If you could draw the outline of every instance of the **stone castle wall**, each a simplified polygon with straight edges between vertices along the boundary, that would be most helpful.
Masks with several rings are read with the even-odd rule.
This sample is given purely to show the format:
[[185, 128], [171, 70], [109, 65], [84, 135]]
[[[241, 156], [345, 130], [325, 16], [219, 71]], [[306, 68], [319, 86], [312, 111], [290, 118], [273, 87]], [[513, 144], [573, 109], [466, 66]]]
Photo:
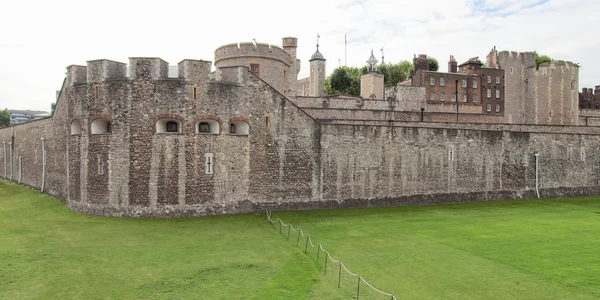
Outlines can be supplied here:
[[[540, 154], [540, 188], [543, 197], [598, 194], [600, 178], [600, 129], [593, 127], [534, 125], [468, 124], [483, 117], [477, 114], [460, 114], [458, 124], [454, 113], [425, 113], [423, 123], [419, 111], [397, 111], [398, 100], [368, 100], [348, 98], [288, 98], [244, 67], [224, 66], [217, 69], [209, 81], [210, 62], [191, 60], [179, 62], [179, 78], [168, 78], [168, 63], [158, 58], [131, 58], [128, 65], [106, 60], [90, 61], [87, 66], [69, 66], [53, 117], [0, 130], [0, 145], [6, 145], [8, 152], [0, 151], [0, 163], [7, 161], [2, 177], [18, 182], [18, 157], [22, 155], [21, 182], [59, 197], [72, 210], [99, 215], [141, 217], [171, 217], [208, 215], [257, 211], [264, 208], [285, 209], [394, 205], [533, 197], [535, 185], [535, 152]], [[178, 132], [159, 132], [160, 123], [166, 120], [177, 123]], [[110, 122], [110, 132], [94, 134], [100, 121]], [[199, 124], [209, 122], [218, 131], [200, 133]], [[230, 131], [234, 124], [238, 130], [247, 125], [248, 131]]]
[[506, 123], [527, 124], [577, 125], [579, 120], [578, 99], [578, 66], [574, 63], [562, 61], [554, 61], [542, 64], [536, 70], [535, 56], [534, 52], [515, 52], [504, 51], [496, 53], [496, 61], [488, 59], [488, 63], [492, 63], [505, 70], [505, 91], [506, 95], [505, 104]]

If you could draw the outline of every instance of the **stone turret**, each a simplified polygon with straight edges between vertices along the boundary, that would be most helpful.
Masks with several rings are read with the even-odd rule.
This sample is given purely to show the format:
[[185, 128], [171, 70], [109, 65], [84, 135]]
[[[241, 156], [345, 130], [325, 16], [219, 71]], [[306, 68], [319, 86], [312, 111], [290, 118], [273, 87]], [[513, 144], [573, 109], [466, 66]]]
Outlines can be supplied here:
[[319, 50], [319, 45], [317, 41], [316, 51], [309, 60], [310, 64], [310, 95], [316, 97], [324, 95], [324, 85], [326, 74], [326, 60]]

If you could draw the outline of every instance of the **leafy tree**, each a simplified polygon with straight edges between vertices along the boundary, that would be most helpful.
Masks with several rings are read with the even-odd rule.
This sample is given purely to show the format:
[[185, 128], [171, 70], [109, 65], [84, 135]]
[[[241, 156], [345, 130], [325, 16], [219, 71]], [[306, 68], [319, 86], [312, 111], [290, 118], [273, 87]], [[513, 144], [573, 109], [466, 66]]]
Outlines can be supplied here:
[[[360, 67], [352, 67], [342, 66], [335, 69], [330, 76], [326, 79], [324, 90], [326, 94], [343, 94], [356, 96], [360, 96], [360, 77], [368, 72], [367, 66]], [[378, 65], [375, 69], [375, 71], [383, 75], [385, 87], [389, 87], [397, 84], [398, 82], [406, 80], [412, 71], [412, 64], [407, 61], [403, 61], [396, 64], [384, 64]]]
[[534, 51], [536, 63], [536, 69], [539, 69], [539, 66], [543, 63], [550, 63], [552, 60], [552, 58], [547, 55], [540, 55], [536, 52], [538, 51]]
[[431, 71], [438, 71], [439, 67], [439, 63], [438, 63], [437, 59], [436, 59], [432, 57], [428, 57], [428, 70]]
[[403, 61], [396, 64], [383, 64], [378, 66], [376, 71], [383, 75], [384, 75], [384, 79], [385, 87], [389, 87], [393, 86], [402, 81], [405, 81], [410, 75], [412, 71], [412, 64], [407, 61]]
[[5, 110], [0, 111], [0, 127], [5, 127], [10, 125], [10, 123], [11, 119], [10, 114], [7, 110], [8, 109], [3, 109]]

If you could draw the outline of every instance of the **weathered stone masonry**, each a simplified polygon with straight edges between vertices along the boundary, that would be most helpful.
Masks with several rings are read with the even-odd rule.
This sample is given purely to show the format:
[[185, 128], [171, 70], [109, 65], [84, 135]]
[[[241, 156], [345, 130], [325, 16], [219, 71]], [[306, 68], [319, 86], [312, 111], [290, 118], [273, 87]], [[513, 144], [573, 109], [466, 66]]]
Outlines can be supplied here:
[[[70, 66], [53, 117], [0, 130], [0, 145], [6, 145], [7, 152], [0, 151], [0, 164], [8, 171], [0, 170], [0, 177], [18, 181], [19, 170], [18, 157], [22, 157], [21, 182], [58, 197], [72, 210], [97, 215], [140, 217], [168, 217], [208, 215], [257, 211], [264, 208], [291, 209], [415, 204], [531, 197], [535, 195], [535, 153], [540, 153], [540, 192], [543, 197], [598, 194], [600, 178], [600, 132], [594, 127], [403, 122], [386, 120], [359, 121], [337, 117], [335, 111], [328, 112], [330, 119], [321, 119], [318, 114], [302, 109], [244, 67], [230, 66], [218, 68], [211, 76], [209, 61], [185, 60], [179, 63], [179, 78], [167, 77], [167, 62], [157, 58], [131, 58], [128, 65], [106, 60], [90, 61], [87, 66]], [[178, 128], [172, 132], [158, 132], [168, 122]]]

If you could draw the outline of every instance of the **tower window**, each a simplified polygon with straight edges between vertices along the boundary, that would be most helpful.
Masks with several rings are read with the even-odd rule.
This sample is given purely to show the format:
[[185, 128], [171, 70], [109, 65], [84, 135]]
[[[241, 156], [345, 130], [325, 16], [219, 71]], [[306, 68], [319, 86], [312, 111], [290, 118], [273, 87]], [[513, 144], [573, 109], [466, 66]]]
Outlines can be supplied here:
[[268, 115], [267, 114], [264, 118], [265, 127], [268, 128], [270, 128], [270, 116]]
[[197, 100], [198, 98], [198, 92], [197, 87], [193, 87], [192, 95], [194, 100]]
[[211, 131], [211, 125], [207, 122], [200, 122], [198, 125], [198, 132], [201, 133], [210, 133]]
[[182, 133], [181, 121], [178, 120], [173, 118], [161, 118], [156, 121], [155, 125], [155, 129], [156, 133]]
[[174, 121], [168, 121], [166, 124], [166, 132], [178, 132], [178, 123]]
[[220, 128], [221, 124], [220, 120], [216, 120], [219, 118], [212, 119], [214, 118], [208, 118], [204, 119], [201, 119], [197, 121], [195, 125], [197, 135], [198, 134], [213, 134], [217, 135], [220, 134]]
[[260, 64], [250, 64], [250, 71], [254, 74], [258, 76], [259, 74], [260, 68]]

